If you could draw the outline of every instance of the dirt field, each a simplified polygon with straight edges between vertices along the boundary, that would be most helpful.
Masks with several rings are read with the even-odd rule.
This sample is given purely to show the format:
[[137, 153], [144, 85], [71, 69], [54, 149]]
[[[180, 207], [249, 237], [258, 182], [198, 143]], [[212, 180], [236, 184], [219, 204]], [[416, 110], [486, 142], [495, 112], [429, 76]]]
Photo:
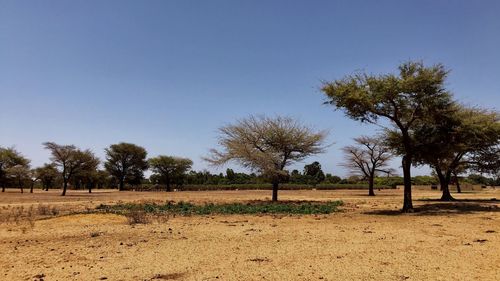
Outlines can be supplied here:
[[[462, 200], [452, 203], [442, 203], [431, 200], [439, 197], [439, 191], [421, 190], [414, 191], [414, 203], [420, 212], [402, 215], [398, 211], [402, 203], [402, 190], [379, 190], [376, 197], [367, 197], [364, 191], [280, 191], [280, 200], [344, 200], [342, 212], [329, 215], [311, 216], [209, 216], [177, 217], [149, 224], [129, 225], [126, 218], [117, 215], [91, 214], [63, 215], [72, 212], [91, 209], [99, 204], [129, 201], [156, 201], [227, 202], [270, 199], [270, 191], [231, 191], [155, 193], [96, 191], [91, 194], [69, 190], [67, 197], [60, 197], [58, 191], [19, 194], [16, 189], [0, 194], [0, 280], [329, 280], [500, 280], [500, 190], [488, 189], [453, 195]], [[35, 220], [30, 222], [13, 220], [17, 211], [32, 212], [34, 216], [47, 208], [58, 213], [56, 217]]]

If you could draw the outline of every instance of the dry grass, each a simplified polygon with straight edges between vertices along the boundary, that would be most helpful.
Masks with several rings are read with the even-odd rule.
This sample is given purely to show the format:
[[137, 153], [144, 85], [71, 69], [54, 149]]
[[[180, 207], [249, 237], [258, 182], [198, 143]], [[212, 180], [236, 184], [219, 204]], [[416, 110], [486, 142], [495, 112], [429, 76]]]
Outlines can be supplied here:
[[132, 225], [139, 224], [148, 224], [152, 221], [150, 217], [146, 212], [139, 210], [133, 210], [131, 211], [126, 213], [125, 215], [127, 219], [128, 223], [128, 224]]
[[170, 273], [166, 274], [156, 274], [150, 279], [153, 280], [176, 280], [181, 278], [185, 275], [182, 273]]

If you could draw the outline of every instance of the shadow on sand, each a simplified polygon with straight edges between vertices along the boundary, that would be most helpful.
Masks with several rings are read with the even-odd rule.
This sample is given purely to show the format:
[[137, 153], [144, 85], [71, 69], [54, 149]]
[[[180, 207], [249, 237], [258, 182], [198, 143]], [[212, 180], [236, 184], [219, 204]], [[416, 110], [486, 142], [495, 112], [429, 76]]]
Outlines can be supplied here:
[[[413, 215], [423, 215], [427, 216], [432, 215], [442, 215], [465, 214], [469, 214], [481, 212], [500, 212], [499, 200], [493, 198], [491, 199], [462, 199], [453, 201], [445, 202], [433, 199], [427, 199], [417, 200], [415, 201], [430, 202], [425, 204], [415, 206]], [[400, 210], [376, 210], [365, 212], [365, 214], [374, 215], [404, 215]]]

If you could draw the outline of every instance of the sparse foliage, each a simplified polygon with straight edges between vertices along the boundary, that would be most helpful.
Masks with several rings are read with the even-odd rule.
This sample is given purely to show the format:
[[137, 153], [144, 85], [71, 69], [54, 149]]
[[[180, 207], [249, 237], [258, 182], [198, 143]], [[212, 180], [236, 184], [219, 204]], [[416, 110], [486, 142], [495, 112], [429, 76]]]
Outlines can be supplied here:
[[273, 190], [272, 201], [278, 201], [278, 186], [283, 177], [289, 176], [284, 169], [292, 162], [300, 161], [311, 155], [317, 154], [324, 151], [323, 142], [326, 136], [326, 132], [322, 131], [317, 132], [301, 124], [292, 118], [284, 117], [268, 118], [270, 117], [256, 117], [252, 116], [241, 120], [234, 124], [225, 126], [219, 129], [219, 145], [222, 146], [223, 150], [212, 149], [210, 156], [204, 159], [213, 165], [223, 165], [233, 160], [244, 167], [254, 170], [270, 178], [273, 183]]
[[374, 196], [374, 179], [377, 174], [382, 173], [391, 173], [391, 171], [388, 167], [388, 161], [392, 159], [389, 148], [384, 145], [383, 140], [379, 137], [374, 137], [362, 136], [354, 139], [357, 145], [346, 146], [342, 149], [345, 154], [345, 162], [341, 165], [351, 170], [353, 174], [361, 176], [368, 180], [369, 186], [369, 196]]

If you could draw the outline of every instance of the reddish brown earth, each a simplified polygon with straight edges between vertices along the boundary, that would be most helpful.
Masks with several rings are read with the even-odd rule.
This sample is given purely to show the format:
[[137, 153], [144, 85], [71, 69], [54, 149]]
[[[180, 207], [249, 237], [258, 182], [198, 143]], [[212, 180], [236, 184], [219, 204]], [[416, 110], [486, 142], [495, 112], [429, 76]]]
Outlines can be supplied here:
[[98, 204], [131, 201], [153, 201], [228, 202], [270, 199], [270, 191], [225, 191], [156, 193], [122, 192], [106, 190], [91, 193], [70, 190], [65, 198], [60, 196], [58, 191], [27, 193], [21, 194], [14, 189], [0, 195], [0, 280], [295, 280], [500, 280], [500, 203], [492, 198], [500, 199], [500, 189], [482, 189], [454, 195], [462, 201], [450, 203], [435, 202], [440, 192], [420, 189], [414, 191], [414, 203], [419, 211], [413, 214], [400, 214], [402, 190], [379, 190], [376, 197], [367, 197], [364, 191], [280, 191], [280, 200], [343, 200], [345, 204], [340, 212], [328, 215], [310, 216], [243, 216], [239, 215], [176, 217], [145, 224], [129, 225], [125, 217], [108, 214], [66, 214], [93, 209]]

